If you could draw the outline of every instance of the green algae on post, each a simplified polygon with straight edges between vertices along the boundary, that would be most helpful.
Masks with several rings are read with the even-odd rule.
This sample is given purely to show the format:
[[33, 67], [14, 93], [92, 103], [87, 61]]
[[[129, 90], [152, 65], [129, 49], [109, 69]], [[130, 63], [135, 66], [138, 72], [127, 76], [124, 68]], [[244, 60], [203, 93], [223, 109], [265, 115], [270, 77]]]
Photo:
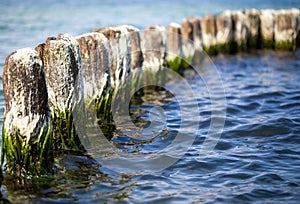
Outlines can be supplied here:
[[232, 12], [231, 17], [232, 17], [233, 39], [233, 51], [235, 52], [239, 51], [243, 51], [247, 50], [247, 40], [249, 29], [247, 28], [246, 21], [246, 16], [245, 11], [241, 10], [237, 11]]
[[115, 126], [113, 122], [113, 117], [111, 108], [112, 94], [113, 93], [107, 93], [106, 95], [99, 97], [95, 100], [95, 107], [98, 124], [106, 137], [106, 138], [110, 140], [113, 136], [113, 131], [115, 130]]
[[[99, 122], [99, 125], [103, 126], [108, 125], [112, 123], [112, 116], [110, 104], [111, 102], [111, 93], [112, 89], [111, 84], [110, 61], [109, 52], [109, 47], [107, 38], [101, 33], [92, 32], [94, 33], [90, 33], [76, 37], [78, 43], [81, 51], [82, 65], [83, 78], [84, 84], [84, 92], [85, 98], [86, 110], [90, 109], [95, 111]], [[90, 103], [94, 105], [94, 107], [90, 107]]]
[[275, 43], [275, 49], [278, 50], [286, 50], [295, 51], [296, 49], [297, 33], [298, 35], [297, 28], [298, 24], [297, 19], [297, 15], [299, 15], [299, 10], [297, 9], [291, 9], [289, 10], [280, 10], [276, 12], [275, 19], [275, 37], [274, 35]]
[[210, 55], [214, 55], [218, 54], [218, 51], [216, 47], [214, 46], [217, 44], [216, 33], [217, 35], [216, 21], [216, 17], [212, 15], [208, 15], [201, 18], [201, 24], [203, 43], [203, 48], [205, 52]]
[[167, 50], [166, 59], [168, 68], [169, 68], [177, 72], [182, 74], [183, 72], [183, 64], [182, 57], [183, 59], [182, 44], [182, 40], [181, 29], [180, 25], [175, 23], [172, 23], [168, 26], [167, 31]]
[[155, 84], [159, 84], [161, 85], [165, 84], [165, 79], [166, 57], [166, 51], [167, 35], [166, 28], [162, 26], [151, 26], [146, 28], [143, 34], [141, 44], [143, 55], [144, 62], [143, 63], [143, 85], [146, 86]]
[[108, 44], [107, 51], [109, 54], [109, 61], [108, 65], [110, 69], [110, 76], [111, 90], [105, 94], [107, 95], [97, 97], [95, 104], [97, 110], [98, 122], [104, 132], [106, 131], [108, 133], [104, 135], [106, 135], [110, 138], [112, 135], [112, 131], [115, 128], [112, 119], [111, 103], [114, 94], [123, 94], [118, 92], [119, 89], [126, 90], [128, 91], [124, 94], [135, 94], [130, 92], [142, 82], [141, 75], [143, 61], [143, 57], [140, 45], [140, 39], [139, 30], [133, 26], [127, 25], [121, 25], [105, 28], [99, 28], [92, 31], [103, 34], [108, 40]]
[[172, 70], [177, 72], [179, 73], [183, 73], [183, 68], [184, 64], [182, 58], [181, 58], [177, 56], [171, 60], [167, 60], [167, 64], [168, 68], [172, 69]]
[[35, 50], [30, 48], [25, 48], [15, 52], [8, 56], [5, 62], [3, 76], [3, 85], [5, 100], [5, 116], [2, 133], [1, 165], [5, 164], [7, 175], [22, 182], [25, 179], [48, 174], [53, 172], [53, 156], [52, 133], [52, 129], [45, 78], [42, 62]]
[[80, 111], [82, 115], [82, 123], [86, 122], [84, 121], [83, 87], [83, 83], [81, 63], [81, 58], [78, 44], [74, 38], [66, 34], [61, 34], [56, 37], [48, 38], [45, 44], [41, 44], [36, 48], [40, 55], [44, 65], [48, 93], [48, 97], [53, 126], [53, 138], [55, 153], [62, 151], [84, 151], [84, 149], [80, 142], [78, 135], [76, 131], [72, 114], [74, 110]]
[[261, 42], [262, 48], [274, 48], [274, 44], [275, 40], [274, 38], [275, 32], [274, 33], [275, 23], [275, 10], [267, 9], [260, 11], [260, 26], [261, 38]]
[[252, 48], [256, 49], [261, 47], [261, 22], [259, 14], [259, 11], [255, 9], [250, 9], [245, 12], [245, 23], [247, 34], [247, 49], [251, 49]]
[[203, 53], [203, 42], [201, 25], [200, 18], [198, 17], [188, 17], [190, 18], [183, 19], [181, 23], [182, 51], [182, 60], [183, 58], [182, 65], [183, 69], [187, 69], [190, 68], [195, 65], [198, 66], [201, 62], [198, 57], [200, 53], [200, 56], [202, 51]]
[[83, 151], [84, 149], [78, 136], [76, 130], [75, 125], [73, 119], [74, 119], [72, 113], [73, 113], [71, 110], [67, 109], [63, 111], [57, 107], [53, 109], [54, 113], [52, 116], [53, 131], [54, 135], [54, 139], [53, 143], [56, 151], [57, 149], [58, 151], [54, 153], [60, 153], [58, 152], [62, 150], [65, 151]]
[[121, 26], [124, 27], [128, 32], [128, 37], [129, 41], [128, 46], [130, 47], [129, 51], [131, 51], [130, 56], [131, 54], [131, 68], [130, 73], [127, 77], [127, 79], [126, 84], [129, 85], [128, 88], [131, 95], [132, 96], [135, 94], [141, 95], [142, 94], [142, 90], [138, 90], [142, 83], [143, 83], [142, 79], [143, 73], [142, 67], [143, 69], [143, 62], [144, 60], [141, 45], [141, 39], [139, 31], [141, 31], [134, 26], [126, 25]]
[[234, 38], [233, 37], [233, 30], [234, 30], [231, 11], [227, 10], [228, 11], [225, 11], [216, 18], [216, 27], [217, 31], [216, 34], [216, 38], [217, 44], [216, 44], [218, 52], [223, 53], [233, 53], [236, 51], [233, 45], [234, 45], [233, 42]]

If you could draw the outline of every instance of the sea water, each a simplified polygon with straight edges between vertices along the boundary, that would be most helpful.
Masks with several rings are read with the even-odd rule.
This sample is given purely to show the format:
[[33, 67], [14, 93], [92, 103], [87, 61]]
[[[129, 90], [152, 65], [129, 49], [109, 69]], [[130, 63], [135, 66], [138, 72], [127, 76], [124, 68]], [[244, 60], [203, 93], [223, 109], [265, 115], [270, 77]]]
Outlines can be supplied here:
[[[200, 160], [198, 153], [204, 143], [212, 120], [212, 113], [219, 110], [211, 106], [211, 99], [205, 79], [200, 75], [188, 70], [184, 79], [191, 87], [191, 92], [178, 88], [179, 84], [171, 84], [170, 87], [176, 87], [176, 93], [172, 95], [164, 90], [153, 92], [142, 98], [141, 103], [131, 106], [132, 112], [139, 112], [135, 115], [144, 122], [149, 120], [149, 114], [154, 107], [162, 107], [166, 118], [163, 134], [159, 134], [146, 143], [134, 140], [125, 135], [117, 135], [111, 142], [118, 148], [131, 154], [150, 154], [171, 143], [181, 128], [182, 108], [189, 108], [195, 104], [189, 99], [193, 93], [197, 93], [197, 114], [201, 119], [199, 127], [194, 130], [196, 134], [192, 144], [185, 153], [173, 164], [159, 171], [147, 173], [142, 171], [125, 173], [118, 173], [95, 161], [92, 157], [69, 154], [59, 158], [62, 171], [58, 172], [53, 180], [43, 184], [33, 185], [15, 189], [13, 185], [2, 186], [3, 198], [13, 202], [32, 203], [48, 203], [86, 202], [90, 203], [109, 202], [142, 203], [146, 202], [217, 203], [297, 203], [300, 199], [300, 52], [291, 53], [287, 52], [260, 51], [251, 53], [242, 53], [235, 55], [221, 55], [211, 58], [221, 79], [226, 102], [225, 125], [213, 151]], [[1, 0], [0, 5], [0, 68], [2, 73], [5, 59], [14, 50], [25, 47], [33, 47], [45, 41], [47, 37], [63, 33], [69, 33], [75, 36], [86, 33], [95, 28], [112, 25], [131, 24], [141, 29], [158, 24], [166, 26], [171, 22], [180, 22], [182, 18], [192, 16], [202, 16], [208, 14], [218, 14], [226, 9], [269, 8], [277, 9], [294, 7], [299, 8], [300, 1], [195, 1], [137, 1], [133, 0], [109, 1], [68, 1], [46, 0], [42, 1], [24, 0]], [[0, 98], [0, 122], [2, 127], [4, 114], [4, 99], [1, 79]], [[188, 114], [185, 128], [191, 127], [194, 121]], [[176, 100], [176, 95], [188, 99], [180, 103]]]

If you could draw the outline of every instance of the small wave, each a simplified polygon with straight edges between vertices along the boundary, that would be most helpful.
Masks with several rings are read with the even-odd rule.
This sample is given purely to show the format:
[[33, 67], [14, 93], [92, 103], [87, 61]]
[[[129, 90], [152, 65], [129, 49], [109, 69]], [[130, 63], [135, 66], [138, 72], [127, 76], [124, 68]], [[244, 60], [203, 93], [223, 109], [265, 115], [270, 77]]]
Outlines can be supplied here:
[[275, 119], [271, 119], [263, 121], [263, 123], [240, 125], [235, 129], [231, 130], [230, 133], [236, 136], [260, 137], [275, 137], [283, 135], [288, 135], [293, 131], [293, 127], [297, 124], [294, 121], [288, 118], [279, 118]]

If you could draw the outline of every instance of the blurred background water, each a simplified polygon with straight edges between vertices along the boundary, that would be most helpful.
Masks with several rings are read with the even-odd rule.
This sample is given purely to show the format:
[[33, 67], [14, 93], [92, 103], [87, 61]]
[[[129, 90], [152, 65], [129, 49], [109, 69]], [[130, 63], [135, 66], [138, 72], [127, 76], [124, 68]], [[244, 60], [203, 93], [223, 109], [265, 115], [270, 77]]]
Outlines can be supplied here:
[[99, 1], [95, 0], [42, 0], [38, 1], [34, 0], [0, 0], [0, 62], [2, 66], [7, 55], [19, 48], [28, 47], [33, 47], [45, 41], [48, 36], [55, 36], [59, 33], [68, 33], [75, 36], [86, 33], [96, 28], [112, 25], [125, 24], [130, 24], [142, 29], [157, 24], [167, 26], [171, 22], [175, 22], [180, 23], [183, 18], [191, 16], [201, 16], [209, 14], [217, 14], [227, 9], [236, 10], [240, 9], [255, 8], [260, 9], [264, 8], [285, 9], [283, 8], [299, 7], [299, 1], [295, 0], [286, 1], [276, 0], [267, 0], [263, 1], [257, 0], [242, 1], [226, 0], [189, 0], [185, 1], [173, 0], [144, 0], [140, 1], [136, 0], [103, 0]]
[[[300, 51], [295, 53], [264, 51], [249, 54], [238, 54], [234, 56], [223, 55], [213, 58], [222, 78], [227, 100], [227, 116], [224, 131], [213, 153], [203, 161], [197, 160], [197, 153], [203, 141], [211, 120], [210, 99], [204, 83], [197, 74], [185, 78], [188, 82], [201, 96], [198, 100], [202, 121], [200, 131], [188, 152], [176, 163], [163, 171], [152, 174], [117, 174], [99, 166], [86, 156], [66, 155], [60, 159], [61, 165], [66, 167], [65, 172], [57, 175], [54, 180], [44, 185], [30, 186], [16, 190], [11, 185], [3, 187], [2, 192], [5, 198], [13, 202], [32, 203], [58, 202], [90, 202], [95, 203], [107, 201], [142, 202], [214, 202], [238, 203], [242, 202], [261, 203], [297, 203], [300, 199]], [[100, 1], [92, 0], [77, 1], [73, 0], [0, 0], [0, 71], [2, 75], [5, 58], [16, 49], [27, 47], [34, 47], [50, 36], [55, 36], [59, 33], [69, 33], [75, 36], [86, 33], [95, 28], [121, 24], [131, 24], [141, 29], [158, 24], [166, 26], [171, 22], [180, 23], [183, 18], [191, 16], [202, 16], [208, 14], [217, 14], [227, 9], [235, 10], [253, 8], [261, 9], [266, 8], [281, 9], [294, 7], [299, 8], [300, 1], [258, 0], [241, 1], [221, 0], [189, 0], [185, 1], [157, 0], [104, 0]], [[113, 141], [118, 147], [142, 152], [154, 150], [175, 138], [171, 135], [180, 125], [177, 117], [180, 113], [176, 99], [164, 93], [158, 93], [143, 101], [137, 108], [149, 111], [153, 105], [161, 105], [169, 118], [166, 123], [170, 132], [163, 138], [157, 138], [146, 145], [135, 144], [134, 148], [125, 136], [117, 138]], [[2, 128], [4, 110], [4, 99], [1, 79], [0, 96], [0, 124]], [[180, 92], [188, 98], [190, 93]], [[147, 121], [147, 114], [142, 115]], [[190, 106], [188, 102], [182, 106]]]

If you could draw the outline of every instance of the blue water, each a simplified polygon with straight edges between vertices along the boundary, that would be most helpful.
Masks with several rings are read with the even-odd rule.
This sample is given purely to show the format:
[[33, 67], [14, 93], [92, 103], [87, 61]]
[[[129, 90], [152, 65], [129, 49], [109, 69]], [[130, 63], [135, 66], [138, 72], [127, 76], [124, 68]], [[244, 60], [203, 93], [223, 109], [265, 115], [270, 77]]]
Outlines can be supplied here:
[[265, 8], [272, 8], [277, 9], [294, 7], [299, 8], [299, 0], [284, 1], [278, 0], [264, 0], [266, 1], [254, 0], [250, 1], [210, 0], [193, 0], [181, 1], [177, 0], [173, 1], [169, 0], [144, 0], [140, 1], [134, 0], [103, 0], [99, 1], [95, 0], [42, 0], [38, 1], [32, 0], [0, 0], [0, 65], [1, 69], [5, 59], [9, 54], [17, 49], [25, 47], [34, 47], [40, 43], [44, 42], [49, 36], [55, 36], [59, 33], [68, 33], [75, 36], [86, 33], [96, 28], [111, 25], [126, 24], [130, 24], [142, 29], [149, 26], [158, 24], [166, 26], [171, 22], [175, 22], [180, 23], [183, 18], [191, 16], [202, 16], [208, 14], [217, 14], [227, 9], [236, 10], [243, 8], [256, 8], [260, 9]]
[[[299, 49], [296, 53], [263, 51], [233, 55], [220, 55], [212, 59], [221, 77], [226, 98], [226, 120], [222, 134], [215, 148], [207, 158], [199, 160], [198, 153], [203, 143], [212, 119], [211, 114], [210, 97], [203, 79], [198, 75], [189, 71], [185, 79], [199, 95], [197, 99], [201, 121], [197, 135], [193, 144], [180, 160], [166, 169], [153, 173], [116, 173], [100, 165], [88, 156], [65, 155], [58, 159], [61, 166], [54, 179], [44, 184], [34, 184], [15, 189], [13, 184], [1, 186], [4, 198], [14, 203], [54, 203], [81, 202], [97, 203], [101, 202], [150, 203], [166, 202], [187, 203], [298, 203], [300, 199], [300, 56]], [[226, 9], [254, 8], [282, 8], [299, 7], [300, 1], [197, 1], [136, 1], [132, 0], [114, 1], [65, 1], [1, 0], [0, 5], [0, 65], [2, 73], [5, 57], [15, 50], [24, 47], [34, 47], [48, 37], [62, 33], [69, 33], [75, 36], [88, 32], [94, 28], [119, 24], [131, 24], [141, 29], [157, 23], [166, 26], [171, 22], [180, 22], [182, 18], [196, 15], [217, 14]], [[123, 135], [114, 139], [113, 143], [121, 149], [139, 153], [151, 152], [166, 146], [174, 139], [174, 134], [180, 127], [180, 113], [177, 98], [162, 91], [146, 95], [141, 103], [131, 108], [142, 110], [135, 116], [146, 122], [152, 107], [159, 105], [164, 108], [167, 119], [167, 132], [144, 144], [130, 140]], [[188, 99], [179, 106], [191, 107], [190, 92], [177, 90], [176, 94]], [[0, 120], [2, 127], [4, 110], [3, 88], [1, 82], [0, 97]], [[178, 83], [170, 86], [177, 87]]]

